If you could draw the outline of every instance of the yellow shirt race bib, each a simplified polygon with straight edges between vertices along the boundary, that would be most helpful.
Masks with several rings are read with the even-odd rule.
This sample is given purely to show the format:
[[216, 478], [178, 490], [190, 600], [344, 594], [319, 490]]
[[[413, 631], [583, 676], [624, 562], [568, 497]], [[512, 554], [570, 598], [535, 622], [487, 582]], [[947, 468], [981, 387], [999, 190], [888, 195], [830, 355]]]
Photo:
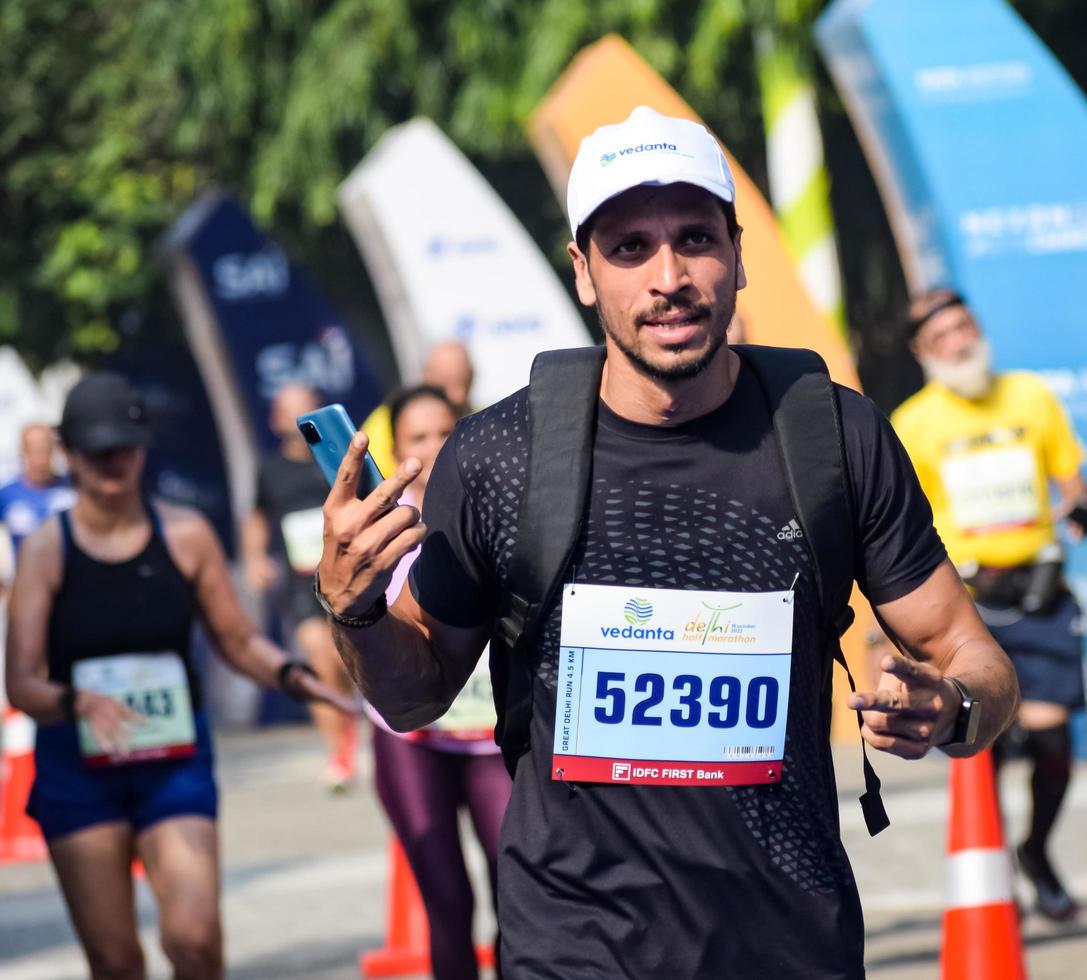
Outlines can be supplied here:
[[914, 465], [922, 487], [932, 506], [935, 524], [953, 562], [958, 566], [979, 565], [1004, 568], [1030, 563], [1055, 537], [1049, 502], [1050, 481], [1074, 476], [1085, 456], [1062, 405], [1038, 376], [1025, 371], [999, 375], [987, 396], [973, 400], [961, 398], [942, 385], [931, 382], [894, 412], [890, 418]]

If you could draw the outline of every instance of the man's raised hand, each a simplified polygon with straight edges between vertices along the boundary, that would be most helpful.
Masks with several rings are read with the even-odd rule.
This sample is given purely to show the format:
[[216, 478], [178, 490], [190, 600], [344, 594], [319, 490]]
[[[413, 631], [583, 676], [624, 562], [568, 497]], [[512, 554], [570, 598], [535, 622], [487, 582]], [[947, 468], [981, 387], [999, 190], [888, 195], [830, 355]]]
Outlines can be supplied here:
[[949, 740], [952, 735], [960, 701], [958, 692], [935, 666], [894, 654], [888, 654], [881, 660], [880, 667], [883, 672], [876, 690], [872, 692], [858, 692], [850, 696], [849, 707], [862, 710], [863, 722], [862, 735], [866, 742], [877, 749], [909, 759], [919, 759], [933, 747]]
[[341, 615], [357, 615], [370, 608], [385, 591], [399, 560], [423, 541], [426, 531], [417, 507], [398, 504], [406, 488], [419, 474], [421, 466], [419, 459], [408, 458], [368, 496], [362, 499], [357, 498], [358, 482], [364, 466], [368, 438], [360, 431], [351, 440], [323, 508], [324, 520], [324, 546], [319, 568], [321, 591], [334, 610]]

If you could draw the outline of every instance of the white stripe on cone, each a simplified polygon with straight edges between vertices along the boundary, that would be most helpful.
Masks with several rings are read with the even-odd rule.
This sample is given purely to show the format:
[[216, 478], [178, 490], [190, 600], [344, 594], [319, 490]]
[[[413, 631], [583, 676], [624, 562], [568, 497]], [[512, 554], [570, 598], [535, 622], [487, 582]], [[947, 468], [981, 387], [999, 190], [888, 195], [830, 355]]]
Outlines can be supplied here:
[[22, 755], [32, 752], [34, 748], [35, 732], [34, 722], [25, 714], [11, 710], [4, 717], [1, 735], [3, 747], [3, 756], [8, 757]]
[[1009, 902], [1013, 901], [1011, 863], [1007, 850], [1002, 848], [978, 848], [966, 849], [949, 855], [947, 863], [947, 909], [966, 908]]

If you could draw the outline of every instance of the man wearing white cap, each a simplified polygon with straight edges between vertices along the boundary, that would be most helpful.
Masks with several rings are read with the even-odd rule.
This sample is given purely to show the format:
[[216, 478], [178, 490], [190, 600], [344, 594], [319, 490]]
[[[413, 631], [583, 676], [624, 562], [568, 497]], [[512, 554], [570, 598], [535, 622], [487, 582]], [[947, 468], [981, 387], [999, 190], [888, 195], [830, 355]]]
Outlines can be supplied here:
[[[568, 195], [572, 261], [580, 300], [597, 308], [607, 340], [591, 426], [591, 477], [566, 567], [520, 654], [531, 669], [528, 736], [514, 755], [516, 773], [499, 863], [500, 960], [506, 978], [723, 977], [862, 978], [863, 922], [857, 891], [841, 842], [828, 738], [828, 665], [815, 568], [775, 437], [779, 432], [752, 365], [774, 355], [738, 352], [725, 342], [738, 288], [745, 286], [731, 173], [719, 145], [703, 127], [640, 107], [625, 122], [601, 128], [583, 141], [571, 173]], [[326, 545], [317, 581], [346, 663], [376, 708], [396, 727], [413, 728], [439, 716], [468, 676], [493, 629], [501, 636], [526, 509], [537, 426], [530, 426], [535, 386], [461, 421], [432, 469], [424, 517], [394, 503], [419, 470], [411, 459], [366, 501], [353, 499], [365, 438], [355, 440], [326, 506]], [[932, 514], [890, 426], [869, 401], [850, 390], [826, 388], [837, 403], [849, 498], [856, 579], [910, 656], [888, 655], [878, 690], [854, 695], [870, 745], [912, 759], [941, 744], [950, 754], [969, 755], [991, 742], [1011, 718], [1018, 697], [1010, 664], [980, 623], [932, 526]], [[387, 615], [379, 597], [398, 558], [426, 537], [409, 583]], [[491, 669], [499, 677], [511, 668], [492, 644]]]

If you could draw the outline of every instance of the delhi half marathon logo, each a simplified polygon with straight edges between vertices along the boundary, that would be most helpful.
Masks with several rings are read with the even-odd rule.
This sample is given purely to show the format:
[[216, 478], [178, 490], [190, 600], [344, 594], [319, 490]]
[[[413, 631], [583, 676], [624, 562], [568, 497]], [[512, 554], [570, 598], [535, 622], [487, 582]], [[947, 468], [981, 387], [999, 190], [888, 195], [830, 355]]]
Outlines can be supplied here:
[[602, 154], [599, 161], [601, 167], [605, 167], [611, 164], [616, 158], [616, 152], [607, 152]]
[[629, 623], [636, 626], [647, 623], [653, 617], [653, 609], [652, 605], [647, 599], [636, 597], [629, 600], [624, 607], [624, 619]]

